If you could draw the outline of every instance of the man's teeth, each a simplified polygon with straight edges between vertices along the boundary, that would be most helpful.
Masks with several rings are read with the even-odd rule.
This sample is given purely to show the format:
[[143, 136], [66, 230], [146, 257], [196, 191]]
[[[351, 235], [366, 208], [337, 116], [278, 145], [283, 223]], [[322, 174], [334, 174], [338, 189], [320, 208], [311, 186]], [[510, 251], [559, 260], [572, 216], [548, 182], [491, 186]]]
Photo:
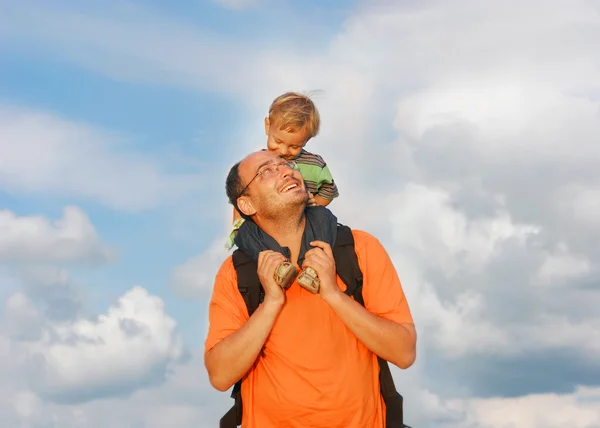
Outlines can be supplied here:
[[286, 192], [293, 188], [297, 186], [296, 184], [292, 184], [290, 185], [285, 187], [282, 191], [282, 192]]

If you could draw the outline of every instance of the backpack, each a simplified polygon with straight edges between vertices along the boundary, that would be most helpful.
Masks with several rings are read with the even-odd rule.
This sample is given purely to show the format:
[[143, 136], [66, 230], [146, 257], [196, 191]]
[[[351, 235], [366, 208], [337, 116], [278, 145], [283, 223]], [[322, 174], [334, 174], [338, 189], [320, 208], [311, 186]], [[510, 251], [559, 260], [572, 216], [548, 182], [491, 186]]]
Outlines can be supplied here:
[[[345, 293], [364, 306], [362, 295], [362, 289], [363, 277], [354, 248], [354, 239], [350, 227], [338, 224], [336, 241], [332, 250], [334, 255], [337, 273], [347, 286]], [[264, 298], [264, 291], [258, 279], [256, 264], [253, 260], [240, 250], [236, 249], [232, 256], [238, 279], [238, 288], [245, 301], [249, 315], [252, 315]], [[379, 376], [380, 388], [386, 407], [386, 428], [411, 428], [403, 424], [403, 398], [397, 391], [387, 361], [378, 357], [380, 372]], [[231, 395], [234, 400], [234, 405], [220, 420], [220, 428], [236, 428], [241, 425], [242, 415], [241, 378], [234, 386]]]

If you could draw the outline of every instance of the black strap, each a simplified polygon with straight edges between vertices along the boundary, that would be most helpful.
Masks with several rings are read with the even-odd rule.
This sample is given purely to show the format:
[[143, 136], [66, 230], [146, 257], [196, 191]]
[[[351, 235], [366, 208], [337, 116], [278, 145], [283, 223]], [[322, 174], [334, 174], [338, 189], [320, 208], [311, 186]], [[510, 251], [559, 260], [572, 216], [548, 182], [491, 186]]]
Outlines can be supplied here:
[[[362, 292], [363, 278], [354, 247], [354, 239], [351, 229], [347, 226], [338, 224], [337, 238], [333, 250], [337, 273], [346, 285], [345, 293], [353, 298], [364, 307]], [[237, 273], [239, 290], [244, 299], [250, 317], [264, 299], [264, 291], [258, 278], [255, 262], [248, 256], [238, 249], [233, 252], [233, 263]], [[404, 428], [403, 419], [403, 398], [397, 391], [389, 368], [388, 362], [378, 357], [380, 369], [379, 379], [382, 396], [386, 405], [386, 428]], [[220, 419], [220, 428], [236, 428], [241, 425], [242, 412], [241, 379], [234, 385], [231, 396], [235, 401], [233, 407]]]
[[345, 293], [350, 296], [353, 296], [360, 304], [364, 306], [362, 295], [363, 276], [359, 266], [358, 259], [354, 247], [354, 238], [351, 229], [347, 226], [338, 224], [336, 241], [333, 250], [337, 273], [346, 285]]
[[[347, 286], [345, 293], [352, 297], [364, 307], [364, 302], [362, 294], [363, 278], [354, 247], [354, 239], [351, 230], [348, 226], [338, 225], [338, 231], [336, 243], [333, 251], [336, 264], [337, 273]], [[380, 383], [380, 389], [386, 405], [386, 428], [402, 428], [406, 426], [403, 423], [403, 397], [397, 392], [393, 378], [387, 361], [378, 356], [378, 361], [380, 369], [379, 379]]]
[[[250, 257], [237, 248], [232, 255], [233, 263], [237, 273], [238, 281], [238, 288], [245, 302], [250, 317], [264, 299], [264, 290], [258, 278], [256, 268], [256, 264]], [[241, 379], [235, 383], [231, 395], [234, 400], [234, 404], [226, 414], [220, 419], [220, 428], [235, 428], [241, 425], [242, 413]]]
[[250, 257], [237, 248], [233, 253], [232, 257], [234, 266], [236, 270], [238, 279], [238, 288], [245, 301], [248, 311], [249, 316], [253, 316], [252, 315], [264, 298], [264, 290], [258, 278], [256, 264]]

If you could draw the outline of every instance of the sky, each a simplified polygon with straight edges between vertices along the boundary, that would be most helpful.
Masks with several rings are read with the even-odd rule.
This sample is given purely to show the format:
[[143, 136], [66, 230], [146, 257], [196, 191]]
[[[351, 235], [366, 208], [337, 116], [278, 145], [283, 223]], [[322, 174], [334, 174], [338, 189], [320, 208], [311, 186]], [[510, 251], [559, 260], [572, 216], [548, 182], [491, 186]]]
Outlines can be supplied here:
[[322, 117], [322, 132], [305, 147], [325, 158], [338, 185], [341, 196], [329, 206], [340, 222], [372, 233], [385, 245], [399, 273], [418, 331], [417, 361], [407, 370], [392, 369], [397, 386], [405, 400], [406, 423], [416, 428], [600, 428], [600, 91], [600, 3], [589, 0], [426, 1], [208, 0], [77, 2], [73, 0], [1, 0], [0, 13], [0, 426], [20, 428], [114, 428], [213, 427], [233, 403], [228, 394], [211, 389], [202, 361], [208, 302], [216, 269], [229, 254], [224, 247], [232, 216], [223, 188], [228, 169], [247, 153], [265, 147], [263, 119], [273, 98], [289, 90], [311, 93]]

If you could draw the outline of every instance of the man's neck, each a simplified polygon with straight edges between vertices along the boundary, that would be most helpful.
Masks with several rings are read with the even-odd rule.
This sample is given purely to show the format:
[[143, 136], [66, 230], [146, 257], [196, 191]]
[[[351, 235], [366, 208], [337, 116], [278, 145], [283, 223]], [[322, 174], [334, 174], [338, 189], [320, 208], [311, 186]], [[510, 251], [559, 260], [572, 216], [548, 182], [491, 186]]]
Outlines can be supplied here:
[[259, 227], [266, 233], [275, 239], [281, 247], [289, 247], [291, 254], [290, 261], [296, 264], [299, 253], [303, 234], [305, 229], [306, 217], [304, 211], [298, 214], [285, 216], [275, 219], [255, 219]]

